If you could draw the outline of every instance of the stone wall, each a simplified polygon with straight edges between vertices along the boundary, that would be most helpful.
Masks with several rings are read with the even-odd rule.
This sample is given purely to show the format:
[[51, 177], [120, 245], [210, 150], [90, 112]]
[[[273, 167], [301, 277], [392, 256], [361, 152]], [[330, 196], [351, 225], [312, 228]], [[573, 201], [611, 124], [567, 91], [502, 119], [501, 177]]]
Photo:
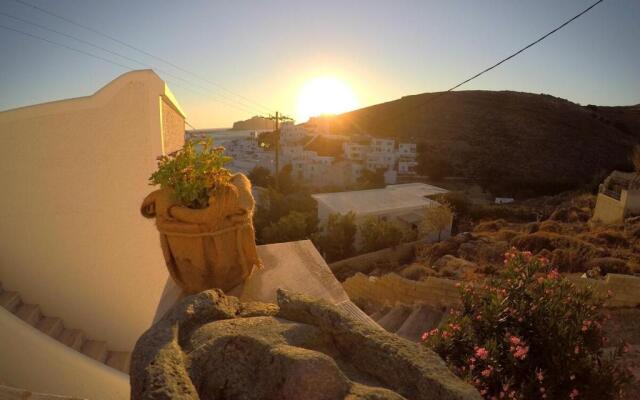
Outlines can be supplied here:
[[342, 281], [352, 276], [358, 272], [366, 272], [376, 267], [377, 265], [390, 267], [403, 265], [413, 260], [415, 252], [415, 248], [417, 244], [425, 243], [425, 241], [421, 240], [413, 242], [401, 244], [397, 246], [359, 255], [329, 264], [329, 266], [338, 279]]
[[[432, 277], [422, 281], [409, 280], [393, 273], [379, 277], [369, 276], [358, 273], [343, 282], [343, 287], [351, 299], [358, 304], [371, 304], [377, 307], [399, 303], [409, 305], [420, 303], [436, 306], [450, 306], [459, 303], [459, 291], [454, 280]], [[640, 278], [635, 276], [618, 274], [609, 274], [602, 280], [598, 280], [582, 278], [578, 275], [567, 276], [568, 279], [579, 287], [591, 286], [598, 294], [605, 295], [611, 290], [611, 298], [607, 300], [606, 306], [611, 308], [626, 307], [636, 307], [640, 305]]]
[[590, 279], [586, 278], [582, 278], [578, 275], [573, 275], [566, 277], [578, 287], [585, 287], [590, 286], [598, 293], [602, 295], [607, 295], [610, 290], [611, 297], [606, 301], [606, 306], [611, 307], [637, 307], [640, 303], [640, 278], [635, 276], [619, 274], [609, 274], [602, 280]]
[[393, 273], [378, 277], [371, 277], [359, 273], [343, 282], [343, 286], [351, 299], [358, 304], [363, 303], [372, 304], [378, 307], [386, 305], [393, 305], [397, 303], [410, 305], [420, 303], [438, 307], [446, 307], [459, 303], [459, 292], [456, 286], [456, 281], [442, 278], [430, 277], [422, 281], [415, 281], [407, 279]]

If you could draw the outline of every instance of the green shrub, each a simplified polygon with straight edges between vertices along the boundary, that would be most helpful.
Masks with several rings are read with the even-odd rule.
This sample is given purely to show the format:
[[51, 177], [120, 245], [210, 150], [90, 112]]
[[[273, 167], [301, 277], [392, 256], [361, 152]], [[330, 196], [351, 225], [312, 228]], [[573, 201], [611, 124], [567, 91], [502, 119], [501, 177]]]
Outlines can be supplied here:
[[308, 238], [309, 232], [309, 225], [308, 227], [309, 216], [303, 212], [293, 211], [282, 217], [276, 222], [269, 225], [262, 230], [262, 238], [265, 243], [276, 243], [300, 240]]
[[410, 238], [411, 234], [396, 224], [385, 219], [374, 217], [368, 217], [359, 227], [362, 240], [362, 252], [371, 252], [386, 248], [395, 246], [401, 243], [405, 237]]
[[[163, 188], [172, 190], [176, 200], [185, 206], [192, 208], [207, 208], [210, 194], [220, 185], [226, 184], [230, 178], [230, 172], [223, 166], [232, 159], [223, 155], [225, 149], [221, 147], [213, 147], [213, 140], [194, 143], [190, 141], [186, 142], [183, 148], [169, 155], [158, 157], [158, 169], [150, 176], [150, 185], [159, 185]], [[201, 146], [200, 152], [196, 150], [195, 145]]]
[[357, 227], [355, 223], [355, 215], [352, 211], [343, 215], [339, 213], [329, 215], [325, 229], [321, 233], [319, 232], [312, 237], [313, 242], [318, 248], [328, 262], [332, 262], [350, 257], [355, 254], [355, 238], [357, 231]]
[[621, 344], [609, 355], [604, 355], [603, 348], [611, 345], [603, 334], [602, 325], [605, 319], [601, 311], [603, 299], [597, 298], [590, 289], [579, 290], [571, 283], [560, 277], [556, 269], [551, 269], [546, 259], [532, 257], [531, 252], [518, 252], [513, 249], [505, 254], [505, 266], [497, 277], [478, 287], [467, 285], [462, 288], [462, 306], [453, 312], [451, 317], [441, 329], [435, 329], [422, 335], [425, 345], [437, 352], [457, 375], [473, 384], [486, 399], [614, 399], [631, 379], [630, 373], [615, 363], [627, 347]]

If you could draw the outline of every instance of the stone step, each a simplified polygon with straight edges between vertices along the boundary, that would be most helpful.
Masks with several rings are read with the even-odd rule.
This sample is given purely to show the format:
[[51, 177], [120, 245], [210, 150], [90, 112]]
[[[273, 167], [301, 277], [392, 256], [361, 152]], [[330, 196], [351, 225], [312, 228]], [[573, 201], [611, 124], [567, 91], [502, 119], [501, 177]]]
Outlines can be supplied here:
[[122, 352], [110, 351], [107, 358], [106, 363], [108, 365], [115, 369], [116, 369], [128, 374], [130, 366], [131, 354], [130, 352]]
[[17, 292], [13, 291], [5, 291], [0, 294], [0, 305], [6, 309], [11, 312], [15, 312], [22, 303], [20, 296]]
[[63, 321], [59, 318], [55, 317], [45, 317], [40, 320], [40, 322], [35, 326], [44, 333], [51, 337], [55, 338], [59, 338], [64, 329]]
[[371, 313], [371, 318], [376, 321], [377, 321], [383, 317], [388, 311], [389, 310], [383, 307], [384, 308], [381, 308], [372, 314]]
[[17, 316], [32, 326], [36, 326], [42, 317], [39, 305], [33, 304], [22, 304], [15, 313]]
[[64, 329], [59, 338], [62, 343], [78, 351], [81, 351], [85, 340], [84, 332], [78, 329]]
[[402, 325], [396, 332], [396, 334], [409, 340], [417, 342], [420, 341], [422, 334], [425, 332], [438, 327], [443, 316], [443, 312], [437, 308], [425, 305], [419, 305], [414, 307], [414, 309]]
[[108, 350], [107, 345], [105, 341], [87, 340], [82, 347], [82, 353], [94, 359], [103, 363], [107, 360]]
[[396, 305], [384, 316], [376, 322], [387, 331], [394, 333], [405, 321], [410, 314], [412, 309], [406, 306], [402, 305]]

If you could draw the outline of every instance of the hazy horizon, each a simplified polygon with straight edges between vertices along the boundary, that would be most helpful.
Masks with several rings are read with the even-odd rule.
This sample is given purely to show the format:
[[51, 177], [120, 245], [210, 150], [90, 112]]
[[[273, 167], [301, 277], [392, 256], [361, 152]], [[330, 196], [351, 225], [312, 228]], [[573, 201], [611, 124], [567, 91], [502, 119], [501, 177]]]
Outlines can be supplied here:
[[[230, 94], [189, 74], [105, 38], [15, 2], [3, 2], [0, 11], [82, 39], [143, 62], [144, 67], [86, 45], [0, 15], [0, 24], [77, 48], [140, 69], [151, 67], [166, 81], [187, 114], [188, 121], [197, 128], [230, 127], [233, 122], [266, 113], [257, 103], [294, 116], [302, 115], [300, 93], [313, 78], [332, 77], [343, 83], [354, 97], [341, 108], [361, 108], [415, 94], [445, 90], [515, 51], [589, 6], [593, 1], [574, 0], [560, 3], [548, 0], [529, 3], [502, 1], [482, 4], [469, 0], [454, 2], [322, 2], [241, 2], [214, 4], [202, 0], [185, 5], [170, 2], [87, 2], [27, 0], [36, 5], [100, 31], [160, 57], [242, 96]], [[549, 94], [585, 105], [634, 105], [640, 103], [640, 50], [637, 45], [640, 34], [640, 2], [632, 0], [605, 1], [562, 30], [516, 58], [463, 87], [459, 90], [507, 90]], [[11, 31], [0, 30], [1, 69], [0, 86], [0, 110], [74, 97], [88, 96], [127, 70]], [[184, 82], [164, 72], [199, 84], [188, 91]], [[196, 93], [207, 90], [206, 97]]]

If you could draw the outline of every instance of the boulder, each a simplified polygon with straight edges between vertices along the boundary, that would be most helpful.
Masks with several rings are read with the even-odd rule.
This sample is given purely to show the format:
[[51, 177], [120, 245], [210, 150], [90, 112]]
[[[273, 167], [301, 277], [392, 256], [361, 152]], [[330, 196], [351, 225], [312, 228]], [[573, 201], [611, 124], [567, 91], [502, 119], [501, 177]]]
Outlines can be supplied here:
[[487, 238], [479, 238], [478, 240], [474, 240], [461, 244], [458, 250], [458, 256], [467, 260], [478, 262], [489, 262], [487, 263], [501, 262], [505, 253], [509, 247], [507, 242], [503, 241], [493, 242]]
[[470, 261], [450, 255], [446, 255], [438, 259], [432, 266], [437, 270], [441, 276], [450, 277], [460, 280], [467, 280], [475, 278], [478, 269], [478, 265]]
[[452, 374], [437, 355], [424, 347], [372, 326], [359, 322], [330, 304], [282, 291], [278, 291], [278, 305], [258, 303], [241, 303], [237, 298], [225, 296], [220, 290], [209, 290], [183, 299], [139, 339], [132, 354], [131, 375], [131, 399], [197, 399], [201, 398], [230, 399], [330, 400], [401, 399], [481, 399], [475, 389]]

